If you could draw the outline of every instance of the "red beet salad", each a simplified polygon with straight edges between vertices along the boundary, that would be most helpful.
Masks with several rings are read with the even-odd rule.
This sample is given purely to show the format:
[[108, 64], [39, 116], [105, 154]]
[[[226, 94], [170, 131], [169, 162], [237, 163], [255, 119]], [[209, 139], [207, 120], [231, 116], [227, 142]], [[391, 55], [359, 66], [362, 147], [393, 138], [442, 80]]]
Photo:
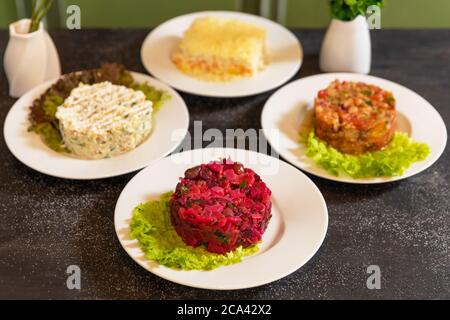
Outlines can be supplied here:
[[260, 241], [271, 217], [271, 192], [266, 185], [255, 172], [239, 163], [228, 160], [223, 160], [200, 165], [186, 170], [185, 175], [177, 185], [170, 201], [171, 219], [176, 231], [185, 243], [194, 247], [204, 245], [208, 251], [222, 254], [233, 250], [240, 246], [246, 247], [255, 244]]

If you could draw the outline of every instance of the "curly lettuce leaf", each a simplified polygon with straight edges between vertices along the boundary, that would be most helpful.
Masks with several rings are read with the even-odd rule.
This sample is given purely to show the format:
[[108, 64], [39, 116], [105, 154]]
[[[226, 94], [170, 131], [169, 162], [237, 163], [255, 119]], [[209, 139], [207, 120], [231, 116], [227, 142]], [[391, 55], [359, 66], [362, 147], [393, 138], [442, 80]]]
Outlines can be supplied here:
[[60, 131], [56, 128], [49, 122], [39, 123], [31, 127], [30, 130], [40, 135], [43, 140], [48, 147], [57, 152], [62, 153], [66, 152], [67, 153], [71, 153], [62, 143], [62, 137]]
[[138, 91], [142, 91], [146, 97], [146, 99], [151, 101], [152, 103], [153, 110], [155, 113], [159, 111], [163, 104], [169, 99], [170, 99], [170, 95], [164, 91], [160, 90], [158, 90], [155, 88], [151, 86], [146, 83], [133, 83], [130, 87], [130, 88]]
[[172, 193], [169, 192], [162, 195], [159, 200], [154, 200], [137, 206], [134, 210], [130, 225], [130, 235], [132, 239], [137, 239], [147, 258], [160, 264], [171, 268], [187, 270], [211, 270], [221, 266], [233, 264], [241, 261], [243, 257], [253, 254], [258, 250], [258, 246], [252, 246], [247, 248], [239, 247], [235, 250], [224, 255], [209, 252], [202, 247], [192, 247], [185, 244], [172, 225], [170, 218], [169, 201]]
[[342, 173], [354, 178], [384, 177], [401, 176], [404, 172], [412, 163], [423, 160], [429, 155], [430, 151], [428, 145], [413, 141], [406, 133], [396, 132], [392, 140], [383, 150], [364, 154], [356, 156], [342, 153], [315, 136], [312, 130], [306, 139], [306, 155], [314, 160], [317, 164], [336, 176]]
[[68, 149], [63, 146], [61, 134], [59, 130], [59, 125], [55, 115], [58, 107], [64, 102], [63, 98], [55, 94], [51, 94], [49, 93], [43, 101], [42, 106], [42, 112], [45, 116], [46, 121], [36, 122], [30, 126], [29, 130], [38, 134], [39, 134], [46, 145], [53, 150], [60, 153], [66, 152], [67, 153], [71, 153]]

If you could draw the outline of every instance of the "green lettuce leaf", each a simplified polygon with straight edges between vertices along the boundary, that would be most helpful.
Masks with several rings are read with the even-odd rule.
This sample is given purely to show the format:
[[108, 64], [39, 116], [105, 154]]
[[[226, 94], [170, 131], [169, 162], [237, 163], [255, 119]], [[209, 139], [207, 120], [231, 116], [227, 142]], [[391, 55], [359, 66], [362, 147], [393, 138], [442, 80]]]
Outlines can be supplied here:
[[146, 97], [146, 99], [151, 101], [154, 113], [158, 112], [162, 106], [166, 101], [170, 99], [170, 95], [166, 92], [161, 90], [157, 90], [157, 89], [151, 86], [146, 83], [138, 83], [134, 82], [130, 87], [130, 88], [135, 90], [142, 91]]
[[71, 153], [68, 149], [63, 146], [61, 134], [59, 130], [59, 124], [57, 119], [55, 115], [58, 107], [65, 102], [63, 98], [55, 94], [51, 94], [49, 93], [43, 101], [42, 106], [42, 112], [45, 116], [45, 121], [37, 122], [33, 123], [28, 130], [39, 134], [46, 145], [53, 150], [60, 153]]
[[382, 177], [401, 176], [408, 167], [414, 162], [423, 160], [429, 155], [430, 151], [428, 145], [413, 141], [406, 133], [396, 132], [392, 140], [383, 150], [364, 154], [356, 156], [342, 153], [316, 137], [312, 130], [307, 137], [305, 142], [306, 146], [306, 155], [315, 160], [316, 163], [334, 175], [345, 174], [354, 178]]
[[258, 250], [258, 246], [252, 246], [247, 248], [239, 247], [235, 250], [224, 255], [208, 252], [204, 247], [192, 247], [185, 244], [172, 225], [170, 218], [169, 201], [172, 193], [169, 192], [162, 195], [159, 200], [154, 200], [137, 206], [134, 210], [130, 225], [130, 235], [132, 239], [137, 239], [147, 258], [160, 264], [171, 268], [187, 270], [210, 270], [221, 266], [233, 264], [241, 261], [243, 257], [253, 254]]

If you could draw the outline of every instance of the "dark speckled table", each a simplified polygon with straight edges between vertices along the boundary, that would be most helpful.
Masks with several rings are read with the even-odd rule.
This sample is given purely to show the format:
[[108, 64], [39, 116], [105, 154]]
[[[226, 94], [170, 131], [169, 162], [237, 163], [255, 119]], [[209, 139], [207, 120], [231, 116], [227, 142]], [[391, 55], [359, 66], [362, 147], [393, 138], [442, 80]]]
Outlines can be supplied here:
[[[2, 137], [0, 144], [0, 298], [79, 299], [91, 298], [106, 299], [180, 299], [184, 298], [217, 299], [335, 299], [418, 298], [437, 299], [450, 298], [450, 156], [448, 146], [439, 161], [423, 173], [403, 181], [379, 185], [352, 185], [336, 183], [311, 176], [323, 194], [329, 209], [329, 228], [325, 241], [317, 254], [300, 270], [277, 282], [253, 289], [222, 292], [195, 289], [178, 285], [156, 277], [133, 262], [121, 247], [114, 232], [113, 215], [116, 199], [133, 174], [105, 180], [81, 182], [52, 178], [31, 170], [16, 160], [8, 150]], [[381, 30], [372, 33], [373, 45], [373, 59], [372, 74], [401, 83], [422, 95], [435, 106], [448, 126], [450, 120], [450, 30], [410, 31]], [[85, 30], [81, 31], [57, 31], [51, 33], [58, 48], [64, 72], [96, 67], [103, 61], [116, 61], [124, 63], [132, 70], [145, 72], [139, 57], [140, 46], [148, 30]], [[251, 97], [236, 99], [212, 99], [183, 94], [191, 115], [191, 129], [194, 120], [203, 120], [203, 128], [260, 128], [260, 112], [271, 92]], [[305, 51], [304, 64], [296, 78], [318, 73], [318, 53], [324, 31], [297, 30]], [[1, 127], [8, 111], [15, 100], [10, 97], [3, 67], [0, 71], [0, 111]], [[66, 285], [66, 267], [72, 263], [81, 267], [81, 290], [67, 290]], [[373, 264], [381, 267], [382, 285], [380, 290], [366, 289], [366, 267]], [[0, 31], [0, 55], [4, 52], [8, 37], [6, 31]]]

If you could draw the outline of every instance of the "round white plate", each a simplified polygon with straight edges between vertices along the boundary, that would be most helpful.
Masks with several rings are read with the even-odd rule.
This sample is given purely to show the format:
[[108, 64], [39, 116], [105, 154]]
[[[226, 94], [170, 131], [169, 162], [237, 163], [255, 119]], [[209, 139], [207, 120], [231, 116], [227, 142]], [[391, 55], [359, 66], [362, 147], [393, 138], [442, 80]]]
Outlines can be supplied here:
[[45, 145], [37, 134], [28, 131], [29, 123], [28, 119], [29, 109], [35, 99], [39, 97], [54, 81], [47, 82], [31, 90], [20, 98], [11, 108], [5, 120], [4, 129], [4, 135], [7, 146], [17, 159], [32, 169], [52, 176], [70, 179], [98, 179], [121, 175], [140, 169], [165, 156], [174, 150], [182, 141], [187, 131], [189, 122], [189, 116], [187, 108], [183, 100], [176, 91], [164, 84], [146, 75], [132, 72], [132, 77], [139, 82], [146, 82], [158, 89], [166, 91], [171, 97], [155, 115], [153, 123], [154, 127], [149, 138], [135, 149], [127, 153], [112, 158], [97, 160], [82, 160], [63, 154], [55, 152]]
[[[142, 62], [146, 69], [154, 76], [175, 88], [185, 92], [204, 96], [219, 97], [239, 97], [257, 94], [273, 89], [283, 84], [296, 74], [302, 64], [303, 52], [301, 46], [295, 35], [281, 25], [267, 19], [252, 15], [236, 12], [212, 11], [189, 14], [174, 18], [160, 25], [149, 34], [144, 41], [141, 50], [141, 56]], [[210, 16], [236, 19], [254, 24], [267, 29], [267, 44], [270, 63], [265, 69], [253, 77], [240, 79], [235, 81], [220, 83], [202, 81], [187, 75], [178, 70], [171, 60], [171, 55], [176, 49], [184, 33], [195, 19], [204, 16]]]
[[[323, 178], [341, 182], [370, 184], [388, 182], [403, 179], [416, 174], [428, 168], [439, 158], [445, 148], [447, 137], [446, 127], [441, 117], [431, 104], [416, 93], [394, 82], [372, 76], [344, 73], [328, 73], [302, 78], [287, 85], [274, 93], [265, 105], [261, 117], [262, 127], [265, 135], [273, 148], [285, 159], [302, 170]], [[354, 81], [360, 81], [379, 86], [394, 93], [397, 103], [399, 130], [408, 132], [414, 140], [428, 144], [432, 153], [423, 161], [416, 162], [401, 176], [381, 178], [356, 179], [346, 176], [334, 176], [324, 169], [316, 165], [314, 161], [305, 155], [305, 146], [299, 143], [299, 129], [305, 117], [313, 108], [313, 101], [318, 91], [325, 88], [335, 79]]]
[[[180, 284], [199, 288], [223, 290], [239, 289], [259, 286], [279, 279], [295, 271], [307, 262], [317, 251], [321, 245], [326, 234], [328, 223], [327, 207], [319, 190], [307, 176], [292, 166], [273, 157], [254, 152], [238, 149], [209, 148], [178, 153], [157, 162], [138, 173], [123, 190], [117, 202], [115, 210], [115, 227], [117, 235], [124, 249], [135, 261], [147, 270], [163, 278]], [[187, 168], [224, 157], [228, 157], [243, 164], [258, 173], [272, 191], [273, 215], [259, 247], [259, 251], [251, 256], [244, 258], [242, 262], [233, 265], [220, 267], [210, 271], [181, 271], [168, 268], [146, 259], [137, 241], [129, 239], [129, 226], [133, 208], [139, 204], [159, 197], [162, 193], [173, 190]]]

